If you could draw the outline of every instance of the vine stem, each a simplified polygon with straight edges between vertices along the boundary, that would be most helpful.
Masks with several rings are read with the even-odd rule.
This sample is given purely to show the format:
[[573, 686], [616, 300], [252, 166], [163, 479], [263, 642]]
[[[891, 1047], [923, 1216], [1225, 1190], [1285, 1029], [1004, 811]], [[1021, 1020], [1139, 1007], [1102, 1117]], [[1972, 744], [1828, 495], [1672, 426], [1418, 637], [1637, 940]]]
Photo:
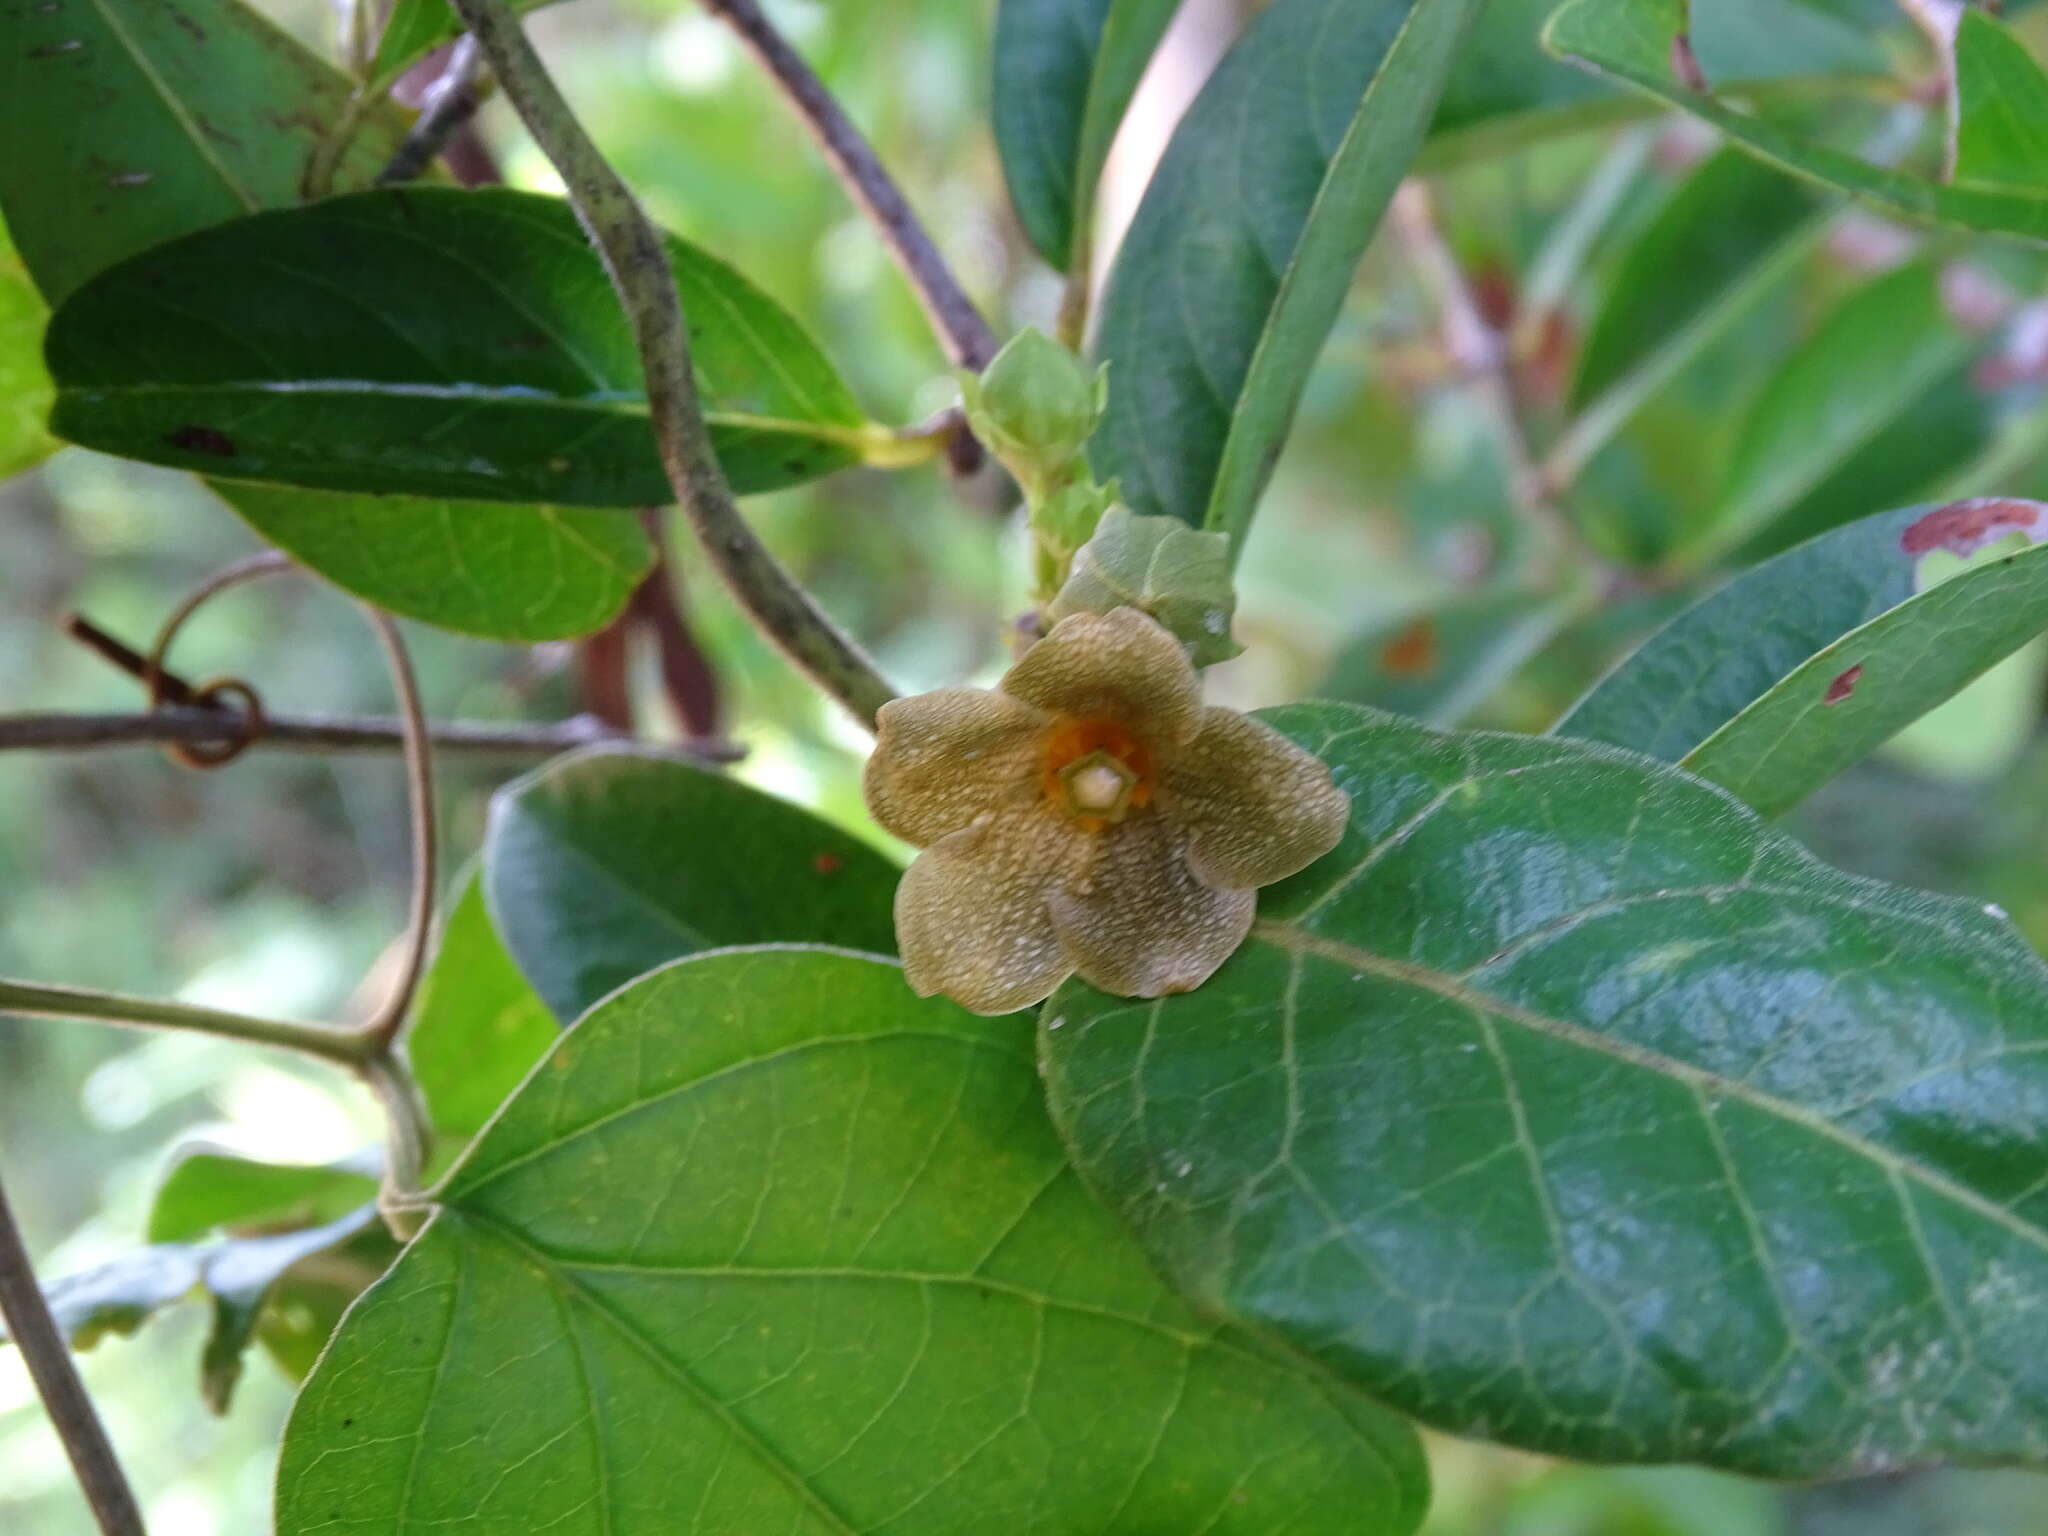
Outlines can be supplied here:
[[980, 372], [1000, 349], [996, 336], [961, 285], [893, 178], [835, 97], [753, 0], [702, 0], [707, 11], [728, 25], [751, 50], [802, 120], [847, 191], [874, 224], [912, 287], [954, 365]]
[[[179, 707], [152, 713], [35, 713], [0, 716], [0, 752], [15, 750], [79, 751], [175, 742], [203, 747], [224, 745], [238, 738], [243, 728], [233, 712]], [[484, 721], [446, 720], [433, 723], [428, 730], [437, 753], [475, 757], [543, 757], [598, 743], [629, 742], [707, 763], [728, 763], [744, 755], [737, 745], [719, 740], [647, 743], [611, 728], [591, 716], [579, 716], [555, 724], [521, 726]], [[393, 718], [311, 715], [267, 716], [258, 748], [324, 754], [385, 751], [402, 746], [404, 725]]]
[[371, 1053], [363, 1030], [271, 1019], [188, 1004], [78, 988], [50, 986], [0, 979], [0, 1012], [36, 1017], [89, 1020], [126, 1026], [183, 1030], [242, 1042], [289, 1049], [349, 1067], [357, 1066]]
[[633, 331], [646, 377], [652, 429], [667, 476], [707, 556], [754, 622], [813, 682], [872, 730], [877, 710], [896, 695], [872, 665], [760, 543], [742, 517], [711, 446], [691, 368], [687, 326], [662, 238], [569, 107], [504, 0], [451, 0], [534, 139], [564, 181], [572, 205], [600, 253]]
[[141, 1513], [103, 1426], [79, 1376], [71, 1352], [42, 1294], [4, 1188], [0, 1185], [0, 1312], [64, 1448], [103, 1536], [145, 1536]]

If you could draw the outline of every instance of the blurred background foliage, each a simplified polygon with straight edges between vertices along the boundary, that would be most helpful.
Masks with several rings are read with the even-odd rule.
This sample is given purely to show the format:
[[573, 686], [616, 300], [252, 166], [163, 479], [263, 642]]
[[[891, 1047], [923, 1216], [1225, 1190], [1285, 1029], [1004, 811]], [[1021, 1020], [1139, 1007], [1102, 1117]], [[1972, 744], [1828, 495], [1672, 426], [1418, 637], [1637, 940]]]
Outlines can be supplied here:
[[[1394, 240], [1376, 244], [1313, 385], [1244, 561], [1239, 635], [1248, 654], [1215, 672], [1216, 696], [1247, 706], [1324, 692], [1449, 719], [1538, 731], [1687, 593], [1665, 573], [1719, 502], [1754, 403], [1795, 353], [1857, 326], [1847, 305], [1921, 254], [1952, 263], [1934, 361], [1835, 474], [1809, 489], [1760, 552], [1880, 507], [1975, 489], [2048, 496], [2039, 256], [1925, 236], [1853, 214], [1837, 220], [1587, 462], [1568, 506], [1596, 545], [1641, 579], [1571, 602], [1517, 574], [1518, 524], [1484, 418]], [[394, 761], [253, 753], [222, 774], [191, 775], [139, 749], [90, 755], [0, 754], [0, 972], [309, 1017], [359, 1009], [404, 907], [405, 823]], [[909, 292], [781, 103], [720, 25], [693, 8], [648, 0], [584, 0], [540, 13], [533, 27], [587, 121], [665, 224], [734, 262], [811, 326], [875, 419], [913, 423], [955, 397]], [[1513, 48], [1451, 93], [1433, 190], [1441, 223], [1485, 310], [1513, 342], [1516, 382], [1540, 437], [1567, 420], [1602, 300], [1715, 148], [1709, 136], [1670, 121], [1620, 122], [1619, 96], [1532, 53], [1541, 0], [1494, 0]], [[319, 1067], [196, 1038], [0, 1020], [0, 1151], [44, 1272], [61, 1276], [135, 1247], [172, 1150], [200, 1140], [276, 1161], [324, 1162], [359, 1150], [375, 1131], [368, 1103]], [[259, 541], [193, 478], [69, 449], [0, 486], [0, 708], [136, 709], [134, 685], [62, 637], [53, 621], [70, 609], [141, 642], [185, 589]], [[1793, 829], [1843, 867], [1998, 903], [2048, 947], [2048, 755], [2040, 648], [2006, 664], [1798, 812]], [[1060, 290], [1009, 214], [988, 128], [988, 0], [785, 1], [770, 8], [878, 145], [1001, 330], [1051, 321]], [[1593, 1470], [1432, 1438], [1438, 1497], [1430, 1536], [2027, 1536], [2048, 1531], [2048, 1478], [1954, 1471], [1823, 1490], [1787, 1490], [1690, 1470]], [[907, 691], [994, 673], [1006, 657], [998, 617], [1023, 607], [1022, 536], [927, 469], [853, 472], [749, 504], [762, 533]], [[270, 1467], [293, 1387], [267, 1358], [254, 1359], [226, 1418], [202, 1413], [192, 1392], [205, 1308], [189, 1304], [88, 1356], [85, 1369], [161, 1536], [239, 1536], [267, 1528]], [[746, 778], [872, 836], [856, 791], [861, 740], [753, 634], [683, 548], [676, 563], [688, 614], [723, 687]], [[277, 709], [388, 712], [385, 678], [347, 603], [304, 581], [268, 585], [215, 604], [178, 653], [187, 675], [245, 674]], [[429, 708], [439, 716], [552, 720], [580, 708], [570, 647], [501, 648], [411, 626]], [[89, 1529], [16, 1355], [0, 1350], [0, 1532], [63, 1536]], [[1106, 202], [1127, 214], [1148, 159], [1248, 6], [1192, 0], [1111, 165]], [[1931, 165], [1941, 153], [1937, 114], [1856, 85], [1776, 106], [1833, 139]], [[518, 765], [443, 761], [443, 809], [452, 870], [478, 845], [488, 793]], [[1907, 80], [1926, 65], [1889, 4], [1809, 6], [1877, 39], [1874, 71]], [[497, 101], [482, 126], [512, 183], [550, 189], [550, 173]], [[1785, 193], [1739, 188], [1679, 250], [1711, 275], [1722, 215]], [[263, 8], [324, 49], [334, 23], [320, 0], [268, 0]], [[672, 731], [649, 656], [632, 673], [644, 729]], [[1654, 308], [1610, 320], [1621, 346], [1672, 321]], [[1553, 115], [1488, 117], [1519, 92]], [[1732, 269], [1755, 253], [1733, 230]]]

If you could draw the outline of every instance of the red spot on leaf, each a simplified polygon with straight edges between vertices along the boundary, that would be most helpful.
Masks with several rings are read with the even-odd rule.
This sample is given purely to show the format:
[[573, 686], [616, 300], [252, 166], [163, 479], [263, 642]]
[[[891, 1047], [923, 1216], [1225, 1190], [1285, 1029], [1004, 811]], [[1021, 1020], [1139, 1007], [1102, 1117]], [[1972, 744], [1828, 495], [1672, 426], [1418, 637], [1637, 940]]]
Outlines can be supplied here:
[[1380, 658], [1383, 669], [1392, 676], [1416, 677], [1425, 676], [1435, 670], [1439, 660], [1435, 625], [1427, 618], [1417, 621], [1398, 633], [1381, 649]]
[[1824, 705], [1833, 706], [1850, 697], [1864, 670], [1863, 666], [1859, 663], [1844, 671], [1831, 682], [1824, 697]]
[[1908, 555], [1919, 556], [1941, 547], [1961, 556], [1970, 554], [2009, 530], [2027, 530], [2039, 535], [2048, 532], [2044, 519], [2048, 506], [2038, 502], [2008, 498], [1976, 498], [1950, 503], [1926, 514], [1908, 526], [1901, 538], [1901, 547]]
[[842, 862], [839, 857], [828, 852], [818, 852], [811, 861], [814, 871], [820, 875], [827, 876], [834, 874], [841, 868]]

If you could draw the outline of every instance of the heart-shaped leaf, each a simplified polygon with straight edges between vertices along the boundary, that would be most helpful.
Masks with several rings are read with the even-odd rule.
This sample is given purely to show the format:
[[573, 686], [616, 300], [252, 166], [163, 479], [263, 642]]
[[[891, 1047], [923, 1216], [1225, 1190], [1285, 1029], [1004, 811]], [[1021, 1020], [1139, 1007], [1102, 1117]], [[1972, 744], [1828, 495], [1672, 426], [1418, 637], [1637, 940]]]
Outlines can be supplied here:
[[[2048, 505], [2013, 499], [1981, 499], [1882, 514], [1827, 534], [1743, 573], [1672, 622], [1615, 669], [1556, 726], [1554, 733], [1634, 748], [1674, 762], [1723, 785], [1768, 815], [1784, 811], [2048, 628]], [[1973, 556], [2002, 541], [2013, 548], [1928, 584], [1923, 561]]]
[[459, 1141], [472, 1137], [507, 1098], [559, 1033], [559, 1024], [545, 1002], [521, 974], [492, 926], [479, 876], [466, 879], [445, 920], [434, 960], [422, 980], [417, 1007], [406, 1037], [406, 1055], [437, 1132]]
[[618, 510], [307, 491], [243, 481], [214, 481], [209, 484], [235, 512], [266, 540], [350, 592], [392, 612], [462, 633], [513, 643], [587, 635], [614, 619], [653, 565], [653, 550], [635, 513]]
[[[8, 86], [0, 95], [0, 204], [19, 250], [46, 297], [55, 304], [96, 273], [165, 240], [303, 197], [334, 125], [350, 117], [351, 81], [238, 0], [180, 0], [176, 6], [0, 0], [0, 57], [8, 61]], [[332, 168], [331, 186], [348, 189], [372, 182], [404, 134], [404, 114], [385, 106], [363, 117]]]
[[1066, 271], [1076, 258], [1087, 260], [1087, 232], [1099, 179], [1118, 125], [1180, 0], [1000, 0], [994, 38], [993, 126], [1012, 202], [1033, 245], [1055, 267]]
[[[654, 449], [637, 351], [608, 279], [565, 200], [506, 189], [402, 188], [373, 191], [240, 219], [156, 248], [95, 279], [56, 311], [46, 351], [59, 391], [52, 424], [61, 436], [110, 452], [223, 476], [337, 490], [618, 508], [669, 502], [673, 494]], [[694, 360], [721, 465], [742, 493], [785, 486], [855, 462], [864, 422], [843, 383], [794, 319], [729, 266], [673, 238], [668, 247], [691, 324]]]
[[568, 1034], [439, 1191], [440, 1210], [395, 1268], [352, 1312], [295, 1409], [281, 1453], [278, 1536], [383, 1536], [457, 1520], [475, 1536], [753, 1536], [760, 1532], [1040, 1533], [1179, 1532], [1401, 1536], [1420, 1522], [1425, 1480], [1411, 1428], [1298, 1361], [1187, 1312], [1073, 1175], [1046, 1120], [1026, 1028], [912, 996], [894, 964], [825, 950], [774, 949], [707, 954], [663, 969], [601, 1005]]
[[660, 755], [602, 746], [565, 757], [502, 789], [494, 802], [484, 854], [484, 883], [491, 916], [519, 967], [563, 1022], [571, 1022], [607, 993], [658, 965], [708, 948], [768, 942], [812, 942], [893, 954], [892, 900], [900, 870], [873, 848], [797, 807], [721, 775]]
[[[1938, 183], [1881, 167], [1831, 147], [1802, 138], [1775, 123], [1741, 111], [1710, 93], [1692, 89], [1673, 71], [1674, 48], [1686, 30], [1688, 0], [1567, 0], [1549, 20], [1544, 42], [1553, 53], [1583, 63], [1709, 123], [1747, 151], [1791, 174], [1843, 191], [1886, 212], [1910, 220], [2048, 242], [2048, 191], [2022, 192]], [[1774, 41], [1766, 28], [1758, 43], [1768, 48]]]
[[1278, 0], [1255, 20], [1182, 119], [1121, 248], [1102, 314], [1098, 354], [1112, 366], [1109, 405], [1090, 452], [1101, 477], [1119, 476], [1126, 503], [1145, 515], [1171, 515], [1241, 541], [1353, 272], [1431, 117], [1442, 81], [1477, 0]]
[[1700, 1462], [1780, 1477], [1847, 1475], [1931, 1461], [2048, 1459], [2048, 1360], [2035, 1347], [2048, 1307], [2048, 965], [1982, 907], [1837, 874], [1714, 787], [1648, 758], [1556, 739], [1445, 733], [1338, 705], [1273, 710], [1268, 720], [1323, 756], [1353, 800], [1352, 825], [1336, 851], [1263, 897], [1252, 940], [1205, 985], [1189, 995], [1135, 1003], [1071, 983], [1046, 1004], [1042, 1054], [1054, 1115], [1084, 1176], [1114, 1202], [1177, 1288], [1204, 1309], [1275, 1333], [1393, 1404], [1451, 1430], [1586, 1459]]

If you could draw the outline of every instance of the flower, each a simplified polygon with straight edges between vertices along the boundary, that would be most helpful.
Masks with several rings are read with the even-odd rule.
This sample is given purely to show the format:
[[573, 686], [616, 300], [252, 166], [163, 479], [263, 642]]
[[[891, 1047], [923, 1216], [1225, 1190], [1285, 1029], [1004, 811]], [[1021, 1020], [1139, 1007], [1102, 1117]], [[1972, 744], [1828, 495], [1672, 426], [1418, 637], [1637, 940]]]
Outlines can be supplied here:
[[990, 690], [949, 688], [885, 704], [863, 786], [869, 808], [882, 826], [923, 850], [900, 882], [895, 903], [897, 936], [911, 986], [922, 996], [943, 993], [979, 1014], [1001, 1014], [1040, 1002], [1075, 972], [1106, 992], [1145, 998], [1189, 990], [1203, 983], [1245, 938], [1253, 918], [1254, 890], [1299, 870], [1336, 845], [1350, 806], [1323, 763], [1266, 725], [1230, 710], [1201, 704], [1197, 675], [1184, 650], [1164, 628], [1133, 607], [1063, 618]]

